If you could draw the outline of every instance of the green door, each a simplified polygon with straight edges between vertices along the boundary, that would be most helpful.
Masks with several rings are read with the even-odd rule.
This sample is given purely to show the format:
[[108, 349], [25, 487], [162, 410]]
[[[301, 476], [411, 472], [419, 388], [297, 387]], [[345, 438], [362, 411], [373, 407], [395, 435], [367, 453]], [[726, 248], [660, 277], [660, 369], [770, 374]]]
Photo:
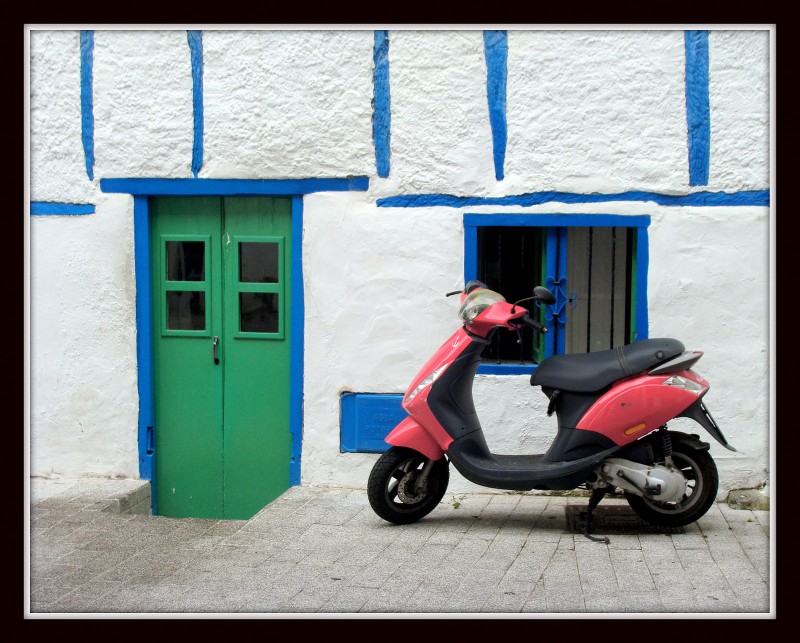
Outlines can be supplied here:
[[157, 512], [163, 516], [229, 519], [248, 519], [290, 487], [291, 434], [289, 425], [290, 335], [291, 198], [258, 197], [166, 197], [151, 200], [152, 225], [155, 411], [155, 485]]

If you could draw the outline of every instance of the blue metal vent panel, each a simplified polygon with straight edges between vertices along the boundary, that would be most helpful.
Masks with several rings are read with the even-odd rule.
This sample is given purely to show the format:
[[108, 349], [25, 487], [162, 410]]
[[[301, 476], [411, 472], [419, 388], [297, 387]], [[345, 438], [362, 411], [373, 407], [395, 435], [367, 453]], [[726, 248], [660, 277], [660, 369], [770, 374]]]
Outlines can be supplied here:
[[388, 433], [409, 415], [401, 406], [402, 394], [345, 393], [341, 397], [340, 432], [340, 452], [354, 452], [383, 453], [390, 447], [384, 440]]

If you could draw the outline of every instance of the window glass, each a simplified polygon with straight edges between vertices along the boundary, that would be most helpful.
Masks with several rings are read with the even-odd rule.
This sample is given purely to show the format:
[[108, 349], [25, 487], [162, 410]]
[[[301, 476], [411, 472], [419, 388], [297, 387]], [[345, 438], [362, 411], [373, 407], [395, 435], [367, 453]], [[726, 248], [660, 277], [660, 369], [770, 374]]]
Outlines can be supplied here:
[[279, 283], [279, 247], [277, 243], [267, 242], [239, 242], [239, 278], [242, 283]]
[[168, 291], [166, 295], [167, 301], [167, 330], [205, 330], [206, 312], [205, 292], [199, 291]]
[[201, 241], [166, 241], [167, 281], [205, 281], [205, 243]]
[[240, 292], [240, 332], [246, 332], [279, 333], [279, 301], [277, 293]]

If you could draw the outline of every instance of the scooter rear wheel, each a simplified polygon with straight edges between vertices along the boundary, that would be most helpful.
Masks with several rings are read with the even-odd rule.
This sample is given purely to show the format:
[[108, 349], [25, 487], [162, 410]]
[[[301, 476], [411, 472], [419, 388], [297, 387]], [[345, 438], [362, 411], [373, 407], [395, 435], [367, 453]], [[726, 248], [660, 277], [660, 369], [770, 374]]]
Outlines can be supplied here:
[[680, 501], [675, 503], [659, 502], [646, 498], [626, 493], [626, 499], [633, 510], [643, 519], [652, 524], [662, 527], [680, 527], [694, 522], [703, 516], [715, 501], [719, 482], [718, 473], [715, 463], [707, 449], [695, 449], [684, 443], [674, 444], [672, 456], [675, 466], [682, 471], [688, 482], [686, 492]]
[[449, 462], [443, 457], [434, 463], [423, 489], [417, 490], [415, 483], [427, 458], [413, 449], [402, 447], [392, 447], [376, 461], [370, 474], [368, 484], [368, 498], [371, 506], [377, 515], [389, 522], [397, 524], [407, 524], [415, 522], [430, 513], [438, 504], [445, 494], [449, 481]]

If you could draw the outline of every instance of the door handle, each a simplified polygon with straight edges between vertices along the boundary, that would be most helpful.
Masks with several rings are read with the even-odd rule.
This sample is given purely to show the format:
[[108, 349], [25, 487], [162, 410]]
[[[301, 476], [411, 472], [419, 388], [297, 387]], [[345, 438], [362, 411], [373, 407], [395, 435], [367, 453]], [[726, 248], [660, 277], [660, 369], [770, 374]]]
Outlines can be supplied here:
[[213, 340], [212, 347], [212, 353], [214, 364], [219, 364], [219, 359], [217, 355], [217, 347], [219, 343], [219, 337], [215, 336]]

